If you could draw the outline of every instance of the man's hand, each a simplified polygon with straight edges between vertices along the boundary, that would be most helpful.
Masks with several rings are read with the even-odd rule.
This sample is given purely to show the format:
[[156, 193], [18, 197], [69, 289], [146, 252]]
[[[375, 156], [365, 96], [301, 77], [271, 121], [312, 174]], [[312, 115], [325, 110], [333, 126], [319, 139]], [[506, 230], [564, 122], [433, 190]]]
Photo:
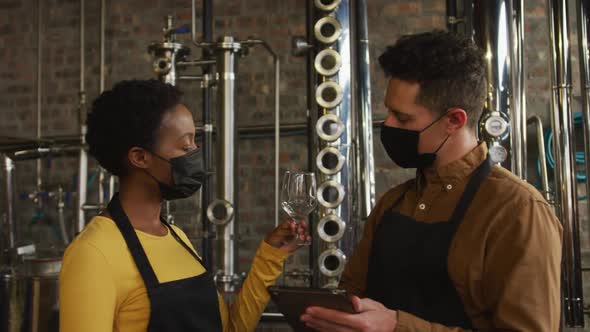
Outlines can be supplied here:
[[356, 296], [352, 296], [352, 303], [357, 314], [351, 314], [320, 307], [310, 307], [306, 309], [306, 313], [301, 316], [301, 320], [309, 327], [319, 331], [350, 332], [354, 331], [371, 332], [393, 332], [397, 324], [397, 312], [389, 309], [380, 303], [367, 298], [361, 299]]

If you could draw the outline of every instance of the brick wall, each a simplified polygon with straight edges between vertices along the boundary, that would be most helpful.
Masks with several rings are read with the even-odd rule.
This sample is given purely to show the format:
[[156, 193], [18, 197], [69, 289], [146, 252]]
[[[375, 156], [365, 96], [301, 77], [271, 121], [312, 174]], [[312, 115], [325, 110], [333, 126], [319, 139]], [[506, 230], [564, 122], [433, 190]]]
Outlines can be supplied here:
[[[281, 57], [281, 120], [285, 123], [304, 122], [306, 112], [304, 59], [290, 56], [290, 35], [305, 35], [304, 0], [214, 1], [214, 36], [231, 35], [241, 39], [252, 36], [266, 40]], [[0, 136], [32, 137], [36, 133], [36, 41], [37, 13], [36, 0], [0, 0], [0, 81]], [[77, 120], [79, 51], [78, 46], [79, 2], [75, 0], [44, 0], [42, 13], [45, 29], [43, 36], [43, 135], [77, 134]], [[122, 0], [107, 2], [106, 57], [106, 88], [123, 79], [152, 77], [151, 58], [146, 51], [148, 43], [160, 39], [164, 15], [174, 14], [181, 24], [189, 24], [191, 15], [191, 0]], [[240, 141], [240, 256], [241, 270], [245, 270], [263, 234], [272, 229], [274, 213], [272, 209], [274, 197], [273, 170], [274, 161], [272, 137]], [[402, 34], [444, 28], [445, 1], [371, 0], [368, 5], [373, 107], [374, 117], [379, 120], [386, 115], [382, 103], [386, 81], [376, 64], [376, 57]], [[549, 49], [545, 0], [526, 1], [526, 31], [527, 99], [529, 112], [539, 114], [547, 121], [550, 85], [548, 65]], [[269, 124], [273, 122], [272, 61], [261, 48], [254, 48], [248, 57], [240, 60], [238, 99], [238, 125]], [[99, 17], [99, 0], [86, 0], [86, 88], [89, 102], [98, 95], [99, 51], [98, 37]], [[397, 168], [386, 158], [377, 134], [375, 137], [375, 159], [378, 195], [414, 174]], [[49, 189], [63, 183], [70, 190], [75, 189], [72, 180], [76, 172], [76, 158], [53, 160], [51, 168], [44, 167], [44, 179]], [[306, 164], [305, 137], [287, 137], [282, 140], [280, 160], [281, 168], [304, 168]], [[179, 222], [186, 226], [188, 233], [198, 241], [199, 234], [196, 216], [190, 212], [195, 206], [193, 199], [175, 207]], [[50, 226], [30, 226], [32, 206], [27, 200], [19, 201], [19, 223], [39, 238], [51, 232]], [[18, 163], [17, 182], [19, 191], [28, 191], [34, 187], [34, 162]], [[185, 102], [200, 121], [200, 91], [196, 83], [179, 83], [185, 93]], [[201, 0], [197, 0], [197, 25], [200, 31]], [[577, 70], [577, 50], [573, 48], [572, 66]], [[180, 41], [188, 41], [189, 36], [180, 36]], [[578, 41], [573, 37], [571, 46], [576, 47]], [[306, 257], [297, 257], [296, 262], [302, 263]], [[582, 240], [587, 247], [587, 232]], [[201, 52], [193, 49], [194, 58]], [[578, 74], [573, 75], [577, 87]], [[575, 88], [575, 96], [579, 96], [579, 88]]]

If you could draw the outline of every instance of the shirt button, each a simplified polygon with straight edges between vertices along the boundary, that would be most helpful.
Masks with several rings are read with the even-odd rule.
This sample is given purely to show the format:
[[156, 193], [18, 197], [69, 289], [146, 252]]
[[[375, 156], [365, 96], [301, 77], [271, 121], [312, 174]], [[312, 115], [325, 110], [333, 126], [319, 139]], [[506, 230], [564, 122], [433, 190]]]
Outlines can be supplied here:
[[422, 204], [419, 205], [419, 209], [421, 210], [425, 210], [426, 206], [423, 202]]
[[453, 186], [451, 184], [447, 184], [446, 186], [446, 190], [448, 191], [452, 190]]

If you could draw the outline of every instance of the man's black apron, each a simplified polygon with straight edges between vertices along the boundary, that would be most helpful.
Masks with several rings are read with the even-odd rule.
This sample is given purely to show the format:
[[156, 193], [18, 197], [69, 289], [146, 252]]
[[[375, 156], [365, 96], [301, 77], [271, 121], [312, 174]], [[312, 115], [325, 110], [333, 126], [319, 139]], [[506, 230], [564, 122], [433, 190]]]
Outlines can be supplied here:
[[[166, 332], [221, 331], [222, 327], [216, 288], [211, 275], [207, 272], [197, 276], [170, 282], [160, 283], [157, 278], [141, 244], [121, 204], [117, 193], [108, 205], [108, 210], [124, 238], [145, 284], [151, 307], [150, 317], [148, 327], [148, 332]], [[166, 222], [162, 220], [176, 240], [181, 245], [200, 263], [204, 266], [196, 254], [176, 233]]]
[[448, 326], [471, 328], [472, 323], [457, 292], [455, 287], [449, 276], [447, 263], [449, 250], [455, 234], [469, 206], [482, 183], [491, 172], [492, 166], [488, 158], [474, 172], [449, 221], [427, 223], [418, 221], [394, 211], [403, 199], [404, 193], [383, 216], [374, 233], [367, 277], [367, 296], [393, 310], [400, 310], [414, 315], [427, 321]]

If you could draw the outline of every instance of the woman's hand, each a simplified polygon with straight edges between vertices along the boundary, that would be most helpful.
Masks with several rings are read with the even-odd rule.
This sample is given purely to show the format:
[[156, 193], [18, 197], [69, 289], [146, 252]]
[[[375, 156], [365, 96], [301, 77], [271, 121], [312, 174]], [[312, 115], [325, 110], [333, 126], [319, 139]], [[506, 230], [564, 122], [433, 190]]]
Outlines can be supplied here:
[[311, 237], [307, 233], [307, 224], [305, 221], [301, 221], [297, 224], [292, 221], [285, 221], [278, 226], [265, 237], [265, 242], [274, 247], [289, 253], [293, 252], [302, 247], [298, 243], [311, 240]]

